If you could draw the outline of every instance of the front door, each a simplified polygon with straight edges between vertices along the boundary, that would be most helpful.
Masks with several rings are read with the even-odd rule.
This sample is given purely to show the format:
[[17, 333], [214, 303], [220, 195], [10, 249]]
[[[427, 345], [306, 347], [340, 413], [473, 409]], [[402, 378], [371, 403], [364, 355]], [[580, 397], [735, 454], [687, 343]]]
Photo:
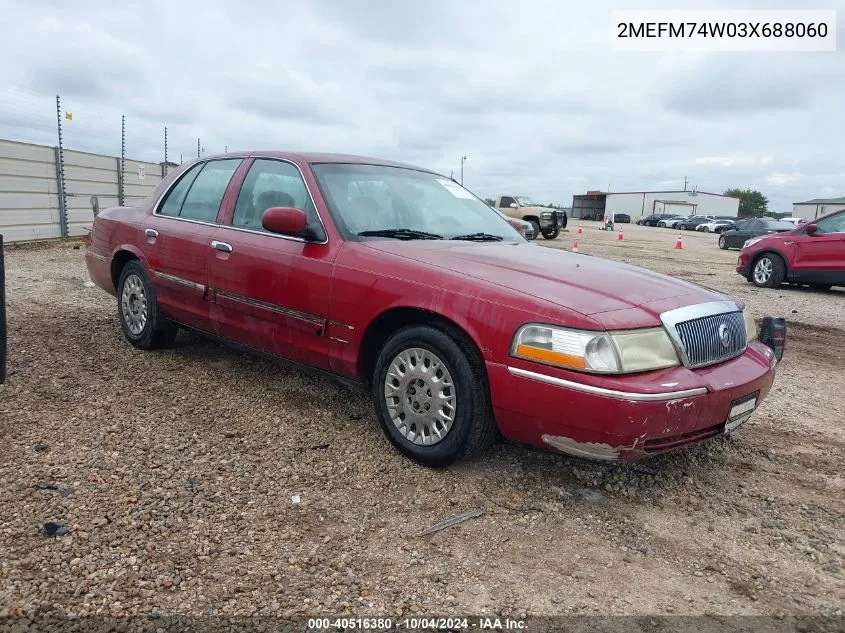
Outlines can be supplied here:
[[791, 272], [797, 274], [801, 281], [820, 283], [837, 284], [845, 284], [845, 211], [823, 219], [816, 222], [817, 230], [814, 234], [803, 234], [795, 237], [796, 254]]
[[143, 249], [158, 302], [169, 317], [184, 324], [206, 330], [210, 329], [207, 295], [207, 256], [214, 233], [218, 210], [225, 190], [241, 159], [225, 159], [198, 163], [187, 171], [170, 190], [153, 214], [147, 217], [140, 228], [144, 235]]
[[[213, 239], [224, 246], [212, 251], [208, 259], [209, 285], [213, 291], [212, 318], [218, 335], [292, 360], [323, 368], [328, 368], [328, 342], [326, 328], [334, 251], [327, 242], [326, 234], [317, 214], [312, 199], [298, 167], [289, 161], [259, 157], [249, 168], [230, 218], [224, 218]], [[292, 207], [304, 210], [318, 239], [273, 234], [263, 229], [261, 219], [265, 210], [271, 207]]]

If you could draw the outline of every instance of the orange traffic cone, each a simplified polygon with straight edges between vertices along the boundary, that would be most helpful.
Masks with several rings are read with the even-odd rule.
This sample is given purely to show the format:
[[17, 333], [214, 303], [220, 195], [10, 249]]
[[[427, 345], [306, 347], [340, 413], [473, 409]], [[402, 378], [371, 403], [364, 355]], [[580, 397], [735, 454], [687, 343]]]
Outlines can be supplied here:
[[682, 237], [680, 233], [679, 234], [677, 240], [675, 244], [674, 249], [678, 249], [679, 250], [683, 248], [682, 243]]
[[571, 250], [573, 252], [578, 253], [579, 251], [578, 240], [576, 239], [573, 244]]
[[583, 235], [582, 225], [581, 227], [580, 223], [578, 229], [577, 233], [579, 236]]
[[618, 233], [617, 240], [618, 241], [623, 241], [623, 232], [621, 228], [620, 228]]

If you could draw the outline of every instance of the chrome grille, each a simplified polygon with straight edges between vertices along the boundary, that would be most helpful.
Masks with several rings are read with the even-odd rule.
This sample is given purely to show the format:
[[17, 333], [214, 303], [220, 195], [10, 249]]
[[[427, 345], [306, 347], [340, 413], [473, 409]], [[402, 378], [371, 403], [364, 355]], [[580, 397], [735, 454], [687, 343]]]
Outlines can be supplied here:
[[[722, 362], [741, 354], [746, 349], [746, 336], [745, 325], [742, 313], [737, 311], [706, 316], [676, 323], [675, 327], [678, 338], [686, 356], [686, 365], [690, 367], [701, 367]], [[719, 333], [723, 328], [726, 332], [727, 346], [723, 341]]]

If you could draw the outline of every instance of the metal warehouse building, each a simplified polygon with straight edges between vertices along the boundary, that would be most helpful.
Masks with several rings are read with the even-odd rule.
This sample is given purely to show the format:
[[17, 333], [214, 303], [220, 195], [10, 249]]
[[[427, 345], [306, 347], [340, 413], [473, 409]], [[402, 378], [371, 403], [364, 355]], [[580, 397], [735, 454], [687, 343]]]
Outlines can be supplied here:
[[570, 218], [599, 219], [612, 213], [624, 213], [630, 215], [633, 222], [642, 217], [655, 213], [686, 215], [694, 214], [737, 217], [739, 207], [739, 199], [721, 194], [693, 190], [689, 191], [660, 191], [614, 192], [589, 191], [585, 194], [574, 195]]
[[819, 199], [815, 199], [804, 202], [794, 202], [792, 216], [806, 220], [813, 220], [833, 212], [845, 209], [845, 196], [839, 198]]

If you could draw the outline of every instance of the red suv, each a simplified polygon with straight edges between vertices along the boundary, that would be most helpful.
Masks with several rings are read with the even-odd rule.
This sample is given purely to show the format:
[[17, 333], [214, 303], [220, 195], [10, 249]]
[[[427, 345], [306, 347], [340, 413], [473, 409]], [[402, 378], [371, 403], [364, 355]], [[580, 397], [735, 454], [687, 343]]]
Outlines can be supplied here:
[[793, 230], [753, 238], [745, 242], [738, 259], [736, 271], [758, 287], [776, 287], [785, 281], [806, 284], [814, 287], [826, 289], [832, 286], [845, 286], [845, 209], [800, 226]]

